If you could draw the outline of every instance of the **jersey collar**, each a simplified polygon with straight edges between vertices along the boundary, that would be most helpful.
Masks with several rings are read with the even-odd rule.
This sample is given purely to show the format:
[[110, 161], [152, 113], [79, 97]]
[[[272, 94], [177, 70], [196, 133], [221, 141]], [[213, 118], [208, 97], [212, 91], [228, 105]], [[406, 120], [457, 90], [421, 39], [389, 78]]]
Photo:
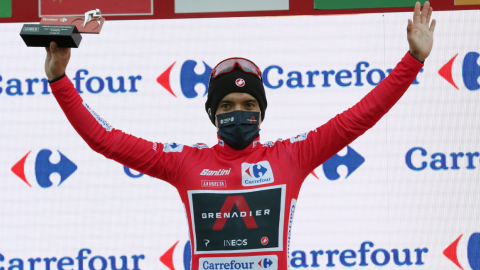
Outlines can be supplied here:
[[218, 145], [217, 143], [219, 150], [220, 148], [223, 153], [223, 151], [230, 154], [241, 154], [253, 152], [256, 148], [261, 146], [260, 139], [260, 135], [257, 136], [251, 144], [244, 149], [242, 150], [237, 150], [233, 149], [226, 144], [219, 136], [217, 133]]

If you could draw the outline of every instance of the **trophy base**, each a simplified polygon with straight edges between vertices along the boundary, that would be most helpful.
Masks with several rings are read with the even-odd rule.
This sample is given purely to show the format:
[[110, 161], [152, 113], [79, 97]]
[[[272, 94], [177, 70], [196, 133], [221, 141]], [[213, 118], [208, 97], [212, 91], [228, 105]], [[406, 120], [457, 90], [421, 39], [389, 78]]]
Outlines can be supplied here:
[[20, 35], [24, 41], [27, 46], [32, 47], [49, 47], [51, 41], [55, 41], [58, 47], [78, 48], [82, 39], [82, 37], [78, 31], [75, 25], [50, 25], [28, 24], [24, 24], [20, 33]]

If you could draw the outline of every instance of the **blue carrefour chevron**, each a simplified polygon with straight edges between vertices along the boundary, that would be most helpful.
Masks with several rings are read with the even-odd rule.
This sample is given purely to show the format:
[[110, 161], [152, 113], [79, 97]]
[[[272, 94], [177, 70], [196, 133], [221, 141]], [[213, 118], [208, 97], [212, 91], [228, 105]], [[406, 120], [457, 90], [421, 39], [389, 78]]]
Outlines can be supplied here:
[[204, 62], [205, 70], [203, 74], [199, 74], [195, 73], [194, 69], [198, 62], [192, 60], [188, 60], [183, 63], [181, 69], [180, 76], [180, 80], [181, 88], [183, 95], [187, 98], [194, 98], [198, 96], [198, 94], [195, 90], [195, 86], [200, 83], [204, 85], [206, 90], [203, 96], [205, 96], [208, 92], [208, 88], [209, 78], [212, 68], [210, 67]]
[[477, 62], [480, 56], [480, 54], [476, 52], [470, 52], [466, 54], [466, 55], [463, 62], [463, 70], [462, 75], [465, 86], [471, 91], [474, 91], [480, 89], [480, 84], [478, 83], [478, 79], [480, 76], [480, 67]]
[[259, 178], [263, 176], [264, 176], [267, 171], [267, 168], [264, 167], [258, 164], [254, 164], [256, 165], [253, 165], [253, 173], [255, 178]]
[[344, 165], [347, 167], [348, 171], [346, 178], [350, 175], [359, 167], [364, 163], [365, 159], [359, 154], [349, 146], [347, 146], [347, 154], [344, 156], [340, 156], [336, 154], [332, 157], [323, 163], [323, 169], [326, 177], [330, 180], [336, 180], [340, 178], [340, 176], [337, 171], [337, 168], [342, 165]]
[[56, 164], [52, 164], [49, 159], [53, 151], [46, 149], [42, 149], [37, 155], [35, 163], [35, 173], [37, 180], [38, 184], [43, 188], [47, 188], [51, 186], [50, 175], [53, 173], [58, 173], [61, 177], [60, 181], [59, 186], [72, 174], [77, 170], [77, 166], [59, 151], [58, 152], [60, 155], [60, 161]]

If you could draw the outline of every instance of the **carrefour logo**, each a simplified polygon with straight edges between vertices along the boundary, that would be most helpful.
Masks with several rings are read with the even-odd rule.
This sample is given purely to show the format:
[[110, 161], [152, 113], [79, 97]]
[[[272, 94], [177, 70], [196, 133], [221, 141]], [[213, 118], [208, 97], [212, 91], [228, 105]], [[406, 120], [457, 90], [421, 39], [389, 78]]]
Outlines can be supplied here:
[[269, 258], [265, 258], [263, 259], [262, 259], [258, 262], [258, 266], [259, 264], [261, 268], [270, 268], [271, 265], [272, 267], [273, 262]]
[[[263, 72], [263, 82], [265, 87], [269, 89], [289, 88], [290, 89], [315, 88], [348, 87], [377, 86], [393, 69], [383, 69], [372, 67], [370, 63], [366, 61], [359, 61], [357, 63], [339, 70], [331, 69], [305, 70], [304, 71], [291, 69], [275, 64], [267, 66]], [[176, 71], [174, 76], [171, 76], [172, 71], [178, 62], [173, 63], [157, 77], [156, 81], [173, 96], [176, 97], [180, 93], [187, 98], [195, 98], [199, 96], [204, 96], [207, 94], [209, 77], [212, 69], [207, 63], [203, 62], [200, 64], [193, 60], [187, 60], [180, 65], [180, 71]], [[413, 85], [419, 84], [418, 80], [414, 79]], [[203, 70], [196, 73], [195, 69]], [[178, 84], [180, 89], [175, 89]]]
[[253, 186], [272, 183], [274, 182], [274, 176], [270, 165], [268, 161], [262, 161], [254, 164], [246, 163], [242, 163], [242, 186]]
[[[427, 247], [419, 248], [395, 248], [391, 249], [380, 246], [376, 246], [372, 241], [364, 241], [358, 246], [343, 250], [333, 249], [295, 250], [289, 255], [290, 260], [289, 263], [291, 267], [303, 269], [306, 268], [317, 269], [322, 267], [333, 268], [337, 267], [340, 268], [358, 266], [370, 269], [374, 267], [376, 268], [386, 266], [394, 267], [411, 266], [415, 266], [420, 267], [425, 265], [425, 260], [429, 250]], [[170, 270], [190, 269], [191, 263], [191, 246], [188, 240], [184, 246], [182, 253], [174, 252], [179, 242], [178, 241], [160, 257], [160, 261]], [[261, 260], [255, 261], [255, 266], [268, 269], [273, 265], [271, 258], [265, 258], [261, 258]], [[183, 261], [183, 268], [175, 267], [174, 262], [178, 260]], [[231, 263], [231, 259], [226, 258], [229, 263]], [[475, 270], [480, 268], [471, 268]], [[210, 269], [205, 267], [203, 269]], [[255, 269], [254, 267], [249, 269]]]
[[357, 152], [349, 146], [347, 146], [347, 153], [344, 157], [337, 154], [332, 157], [323, 163], [323, 170], [325, 175], [327, 179], [332, 180], [339, 180], [340, 176], [337, 171], [339, 166], [343, 165], [347, 167], [348, 172], [345, 178], [349, 176], [358, 168], [365, 162], [365, 158], [364, 158]]
[[57, 152], [60, 156], [60, 161], [55, 164], [50, 161], [50, 158], [52, 154], [52, 151], [47, 149], [41, 149], [37, 154], [35, 158], [34, 165], [34, 172], [35, 178], [28, 181], [26, 174], [25, 164], [29, 164], [31, 163], [26, 161], [32, 151], [30, 151], [15, 164], [11, 169], [13, 173], [29, 186], [32, 187], [31, 182], [36, 180], [38, 185], [43, 188], [50, 188], [53, 184], [50, 177], [53, 173], [57, 173], [60, 177], [59, 186], [73, 174], [77, 169], [77, 165], [75, 164], [69, 159], [59, 151]]
[[36, 257], [25, 258], [19, 257], [15, 258], [7, 257], [0, 253], [0, 270], [11, 270], [15, 269], [22, 270], [27, 268], [32, 270], [37, 269], [55, 269], [62, 270], [66, 269], [91, 270], [128, 270], [126, 269], [139, 270], [144, 269], [143, 266], [146, 256], [142, 254], [138, 255], [124, 256], [126, 255], [118, 256], [112, 255], [108, 257], [94, 254], [91, 249], [83, 248], [78, 251], [78, 253], [67, 256], [63, 250], [62, 255], [58, 256], [47, 256], [42, 258], [35, 256]]
[[[470, 91], [475, 91], [480, 89], [480, 85], [478, 79], [480, 76], [480, 66], [477, 60], [480, 58], [480, 54], [476, 52], [469, 52], [463, 57], [461, 76], [464, 84], [466, 88]], [[454, 80], [453, 74], [455, 74], [453, 68], [454, 62], [458, 55], [458, 53], [450, 59], [438, 72], [440, 76], [441, 76], [454, 87], [459, 91], [459, 88]]]
[[416, 171], [422, 171], [426, 169], [430, 169], [435, 171], [467, 169], [472, 170], [478, 167], [474, 165], [480, 160], [480, 154], [478, 151], [460, 152], [452, 152], [448, 153], [438, 152], [431, 154], [424, 147], [413, 147], [406, 152], [405, 159], [406, 166], [410, 169]]
[[[86, 69], [80, 69], [75, 72], [74, 78], [70, 78], [76, 89], [80, 94], [85, 92], [93, 94], [108, 93], [112, 94], [129, 93], [138, 93], [137, 82], [143, 79], [141, 75], [120, 76], [113, 76], [101, 77], [93, 75]], [[44, 78], [29, 78], [25, 79], [15, 78], [3, 78], [0, 74], [0, 94], [4, 93], [8, 96], [31, 96], [40, 94], [43, 95], [47, 95], [51, 94], [48, 84], [48, 79]]]
[[[475, 270], [480, 270], [480, 233], [476, 232], [471, 234], [467, 242], [467, 239], [463, 238], [463, 234], [461, 235], [446, 248], [443, 253], [448, 259], [461, 269], [464, 270], [470, 269]], [[466, 250], [468, 262], [460, 262], [457, 253], [458, 249]], [[468, 264], [470, 268], [466, 268]]]
[[376, 247], [374, 243], [370, 241], [365, 241], [358, 246], [343, 250], [335, 249], [315, 249], [308, 252], [301, 250], [292, 251], [290, 263], [293, 268], [314, 268], [325, 267], [329, 268], [336, 267], [349, 267], [358, 266], [372, 268], [372, 267], [393, 266], [421, 266], [425, 264], [424, 257], [429, 251], [427, 247], [414, 249], [404, 248], [399, 248], [389, 249], [380, 247]]
[[[180, 241], [177, 241], [174, 245], [167, 250], [160, 258], [160, 262], [165, 265], [168, 269], [173, 270], [179, 270], [182, 268], [175, 268], [174, 261], [174, 252], [177, 246]], [[190, 270], [191, 268], [191, 257], [192, 259], [191, 250], [191, 246], [190, 241], [187, 241], [184, 246], [183, 248], [183, 252], [181, 256], [181, 261], [183, 261], [183, 269], [186, 270]], [[176, 255], [179, 252], [175, 252]]]

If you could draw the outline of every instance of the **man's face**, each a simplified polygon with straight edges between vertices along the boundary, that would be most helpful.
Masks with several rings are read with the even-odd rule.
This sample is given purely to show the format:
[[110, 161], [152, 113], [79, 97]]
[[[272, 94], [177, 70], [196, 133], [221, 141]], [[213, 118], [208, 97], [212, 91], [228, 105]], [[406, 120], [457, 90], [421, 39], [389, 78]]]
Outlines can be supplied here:
[[[234, 111], [238, 110], [245, 111], [261, 112], [259, 105], [256, 99], [252, 96], [250, 94], [238, 92], [234, 92], [227, 95], [220, 101], [216, 111], [217, 115]], [[215, 123], [218, 129], [218, 124], [216, 119]], [[259, 125], [261, 121], [260, 118]]]

